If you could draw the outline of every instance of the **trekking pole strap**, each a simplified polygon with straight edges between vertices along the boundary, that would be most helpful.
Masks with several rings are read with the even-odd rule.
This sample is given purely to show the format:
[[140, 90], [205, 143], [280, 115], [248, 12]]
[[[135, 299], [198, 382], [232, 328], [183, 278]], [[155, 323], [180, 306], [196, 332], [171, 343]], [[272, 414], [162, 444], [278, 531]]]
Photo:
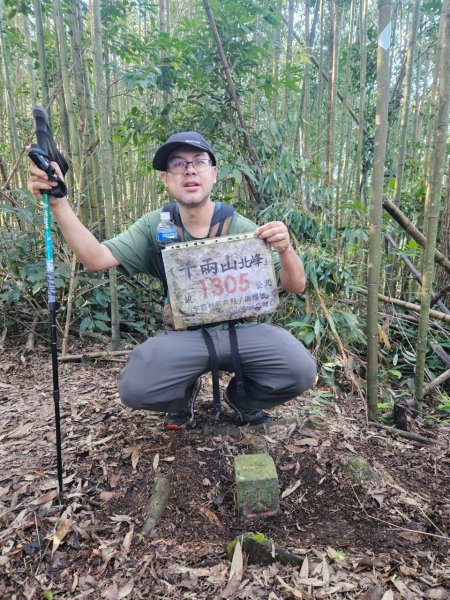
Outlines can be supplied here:
[[202, 327], [201, 329], [209, 355], [209, 368], [212, 374], [213, 394], [213, 411], [217, 416], [221, 413], [220, 394], [219, 371], [219, 362], [212, 338], [209, 332], [206, 328]]
[[239, 352], [235, 322], [231, 321], [229, 324], [229, 332], [231, 355], [236, 385], [236, 400], [239, 406], [245, 405], [246, 394], [242, 369], [241, 357]]

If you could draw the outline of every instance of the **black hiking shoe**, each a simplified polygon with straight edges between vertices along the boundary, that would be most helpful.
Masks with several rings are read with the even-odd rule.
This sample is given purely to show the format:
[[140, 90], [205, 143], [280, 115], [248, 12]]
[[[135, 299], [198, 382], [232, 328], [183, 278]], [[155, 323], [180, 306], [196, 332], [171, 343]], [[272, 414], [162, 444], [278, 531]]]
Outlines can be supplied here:
[[224, 401], [233, 411], [236, 419], [239, 425], [257, 425], [262, 424], [272, 419], [269, 414], [262, 410], [258, 409], [252, 411], [246, 410], [237, 406], [228, 396], [227, 390], [225, 390], [223, 395]]
[[166, 428], [170, 430], [187, 430], [195, 427], [194, 403], [201, 388], [202, 381], [200, 376], [195, 382], [191, 388], [191, 390], [188, 404], [186, 408], [178, 412], [172, 413], [168, 413], [166, 419]]

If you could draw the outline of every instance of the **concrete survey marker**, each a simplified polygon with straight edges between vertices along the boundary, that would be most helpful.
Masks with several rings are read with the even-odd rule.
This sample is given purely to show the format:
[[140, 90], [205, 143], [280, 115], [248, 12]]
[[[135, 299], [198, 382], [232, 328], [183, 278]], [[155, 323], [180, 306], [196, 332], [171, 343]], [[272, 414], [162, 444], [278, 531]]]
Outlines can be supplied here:
[[261, 314], [271, 312], [278, 306], [278, 293], [271, 249], [268, 245], [253, 234], [237, 235], [173, 244], [164, 249], [162, 253], [175, 329], [186, 329], [187, 327], [247, 317], [255, 317]]
[[241, 516], [248, 519], [271, 517], [276, 516], [280, 510], [280, 501], [278, 477], [274, 461], [269, 454], [250, 454], [237, 456], [234, 461], [236, 490], [236, 500], [238, 509]]

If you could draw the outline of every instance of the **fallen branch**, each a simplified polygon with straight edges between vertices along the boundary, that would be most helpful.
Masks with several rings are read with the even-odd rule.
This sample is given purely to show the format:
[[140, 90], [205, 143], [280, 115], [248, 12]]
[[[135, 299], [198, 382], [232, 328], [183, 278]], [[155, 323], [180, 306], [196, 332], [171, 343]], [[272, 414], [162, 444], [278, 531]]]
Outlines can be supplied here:
[[123, 356], [127, 356], [132, 350], [126, 350], [124, 351], [113, 351], [97, 352], [74, 355], [59, 356], [58, 359], [59, 362], [82, 362], [86, 360], [93, 360], [97, 359], [104, 360], [112, 360], [112, 357]]
[[412, 432], [401, 430], [380, 424], [375, 422], [369, 421], [368, 425], [388, 432], [398, 436], [402, 437], [425, 444], [430, 444], [445, 445], [441, 441], [423, 436]]
[[[380, 294], [378, 294], [378, 298], [381, 302], [390, 303], [408, 310], [418, 313], [420, 313], [420, 305], [408, 302], [391, 297]], [[434, 318], [445, 322], [450, 323], [450, 315], [445, 314], [439, 311], [434, 310], [430, 309], [429, 316]], [[368, 292], [363, 288], [353, 288], [356, 293], [360, 293], [367, 296]]]
[[162, 477], [158, 477], [154, 484], [150, 498], [147, 505], [147, 517], [142, 529], [142, 535], [146, 535], [152, 531], [159, 523], [162, 517], [168, 503], [170, 492], [170, 482], [168, 478]]
[[[426, 242], [426, 238], [402, 212], [397, 206], [385, 198], [383, 201], [383, 207], [406, 232], [421, 246], [425, 249]], [[450, 261], [441, 252], [436, 249], [434, 257], [436, 262], [442, 266], [450, 274]]]
[[447, 369], [447, 370], [425, 386], [423, 390], [423, 395], [425, 396], [432, 390], [436, 387], [440, 385], [450, 378], [450, 369]]
[[[421, 273], [417, 270], [409, 258], [403, 253], [399, 252], [399, 256], [411, 272], [418, 283], [422, 286], [422, 277]], [[437, 304], [441, 311], [446, 314], [450, 314], [450, 311], [444, 303], [437, 296], [437, 294], [431, 294], [430, 305]], [[396, 250], [400, 250], [399, 249], [395, 241], [390, 234], [386, 233], [385, 232], [384, 237]]]
[[449, 367], [450, 367], [450, 355], [439, 345], [434, 343], [430, 343], [431, 347], [435, 354]]
[[438, 292], [435, 295], [433, 299], [433, 303], [435, 303], [439, 300], [450, 291], [450, 284], [449, 284], [443, 288]]

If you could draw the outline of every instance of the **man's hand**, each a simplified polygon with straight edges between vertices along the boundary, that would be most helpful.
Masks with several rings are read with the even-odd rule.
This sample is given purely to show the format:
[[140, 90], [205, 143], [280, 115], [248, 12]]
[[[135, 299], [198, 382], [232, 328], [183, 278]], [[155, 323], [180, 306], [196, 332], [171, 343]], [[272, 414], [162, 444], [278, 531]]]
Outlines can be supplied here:
[[281, 255], [291, 248], [289, 232], [285, 224], [279, 221], [273, 221], [265, 224], [257, 228], [256, 233], [257, 236], [265, 241], [277, 252]]
[[[40, 169], [30, 160], [29, 163], [29, 167], [28, 188], [31, 193], [36, 196], [41, 195], [42, 191], [48, 191], [50, 198], [50, 205], [53, 207], [57, 205], [61, 200], [61, 198], [54, 198], [51, 194], [52, 189], [58, 186], [58, 182], [50, 181], [46, 173]], [[63, 180], [65, 180], [58, 165], [55, 161], [50, 163], [57, 175]], [[28, 151], [29, 147], [25, 149]]]

